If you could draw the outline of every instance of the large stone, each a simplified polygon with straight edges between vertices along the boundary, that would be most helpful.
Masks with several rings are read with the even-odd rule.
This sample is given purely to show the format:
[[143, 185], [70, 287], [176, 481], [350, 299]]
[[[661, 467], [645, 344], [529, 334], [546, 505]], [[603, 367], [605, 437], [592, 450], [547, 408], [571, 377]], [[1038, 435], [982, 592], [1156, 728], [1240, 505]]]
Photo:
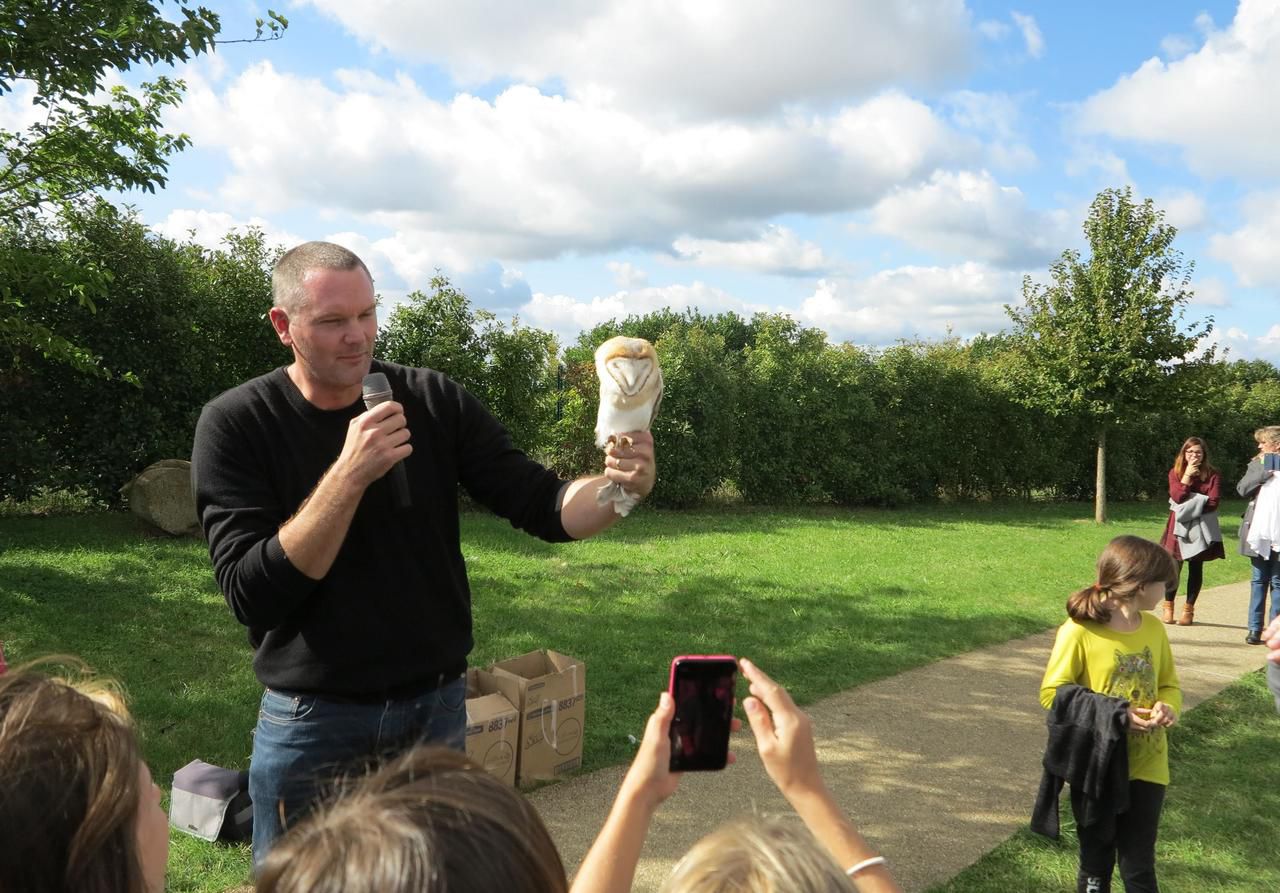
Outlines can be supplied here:
[[160, 461], [148, 467], [120, 490], [128, 501], [132, 512], [147, 522], [175, 536], [194, 532], [198, 526], [191, 480], [191, 463], [186, 460], [171, 459]]

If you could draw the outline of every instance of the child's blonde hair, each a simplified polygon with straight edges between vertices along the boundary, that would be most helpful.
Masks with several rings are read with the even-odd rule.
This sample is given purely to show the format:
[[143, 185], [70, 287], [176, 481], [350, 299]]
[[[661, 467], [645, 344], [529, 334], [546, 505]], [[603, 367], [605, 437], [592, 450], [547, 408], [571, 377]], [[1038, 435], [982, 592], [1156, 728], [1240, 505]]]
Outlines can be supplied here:
[[1176, 586], [1178, 575], [1178, 564], [1163, 547], [1151, 541], [1132, 535], [1122, 535], [1111, 540], [1098, 558], [1095, 584], [1073, 593], [1067, 601], [1067, 612], [1071, 618], [1078, 621], [1089, 620], [1104, 623], [1110, 620], [1111, 610], [1108, 603], [1112, 600], [1126, 601], [1135, 598], [1148, 583], [1163, 582], [1168, 587]]
[[1280, 425], [1273, 425], [1257, 428], [1254, 433], [1254, 439], [1260, 445], [1265, 443], [1270, 444], [1280, 444]]
[[272, 849], [256, 879], [258, 893], [442, 893], [471, 890], [500, 890], [506, 893], [567, 893], [568, 883], [560, 857], [538, 813], [526, 799], [463, 754], [441, 747], [418, 745], [367, 776], [350, 779], [336, 798], [286, 833]]
[[141, 751], [118, 685], [95, 677], [78, 658], [58, 656], [11, 669], [0, 677], [0, 825], [0, 837], [9, 856], [0, 860], [0, 890], [75, 891], [79, 893], [142, 893], [148, 888], [137, 842], [136, 824], [140, 800]]
[[661, 888], [661, 893], [853, 893], [855, 886], [829, 854], [807, 830], [792, 823], [783, 823], [777, 820], [743, 819], [725, 824], [700, 840], [681, 860]]

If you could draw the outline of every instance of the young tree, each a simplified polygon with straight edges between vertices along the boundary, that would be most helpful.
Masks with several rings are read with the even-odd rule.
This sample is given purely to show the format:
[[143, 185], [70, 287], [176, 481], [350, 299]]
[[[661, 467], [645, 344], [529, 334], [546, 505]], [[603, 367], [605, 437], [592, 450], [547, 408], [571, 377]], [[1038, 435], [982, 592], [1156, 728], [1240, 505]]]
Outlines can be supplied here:
[[1179, 372], [1189, 366], [1212, 361], [1212, 350], [1197, 359], [1193, 355], [1201, 339], [1212, 331], [1212, 318], [1184, 326], [1185, 308], [1192, 294], [1188, 284], [1194, 266], [1172, 247], [1176, 232], [1149, 198], [1136, 204], [1130, 188], [1104, 190], [1094, 199], [1083, 228], [1092, 255], [1084, 260], [1077, 251], [1067, 250], [1050, 267], [1051, 282], [1046, 285], [1024, 278], [1022, 308], [1005, 307], [1014, 324], [1019, 362], [1010, 369], [1023, 400], [1054, 415], [1076, 414], [1087, 421], [1096, 443], [1095, 521], [1106, 521], [1106, 435], [1125, 414], [1178, 398]]
[[[0, 129], [0, 221], [18, 227], [40, 208], [56, 211], [98, 191], [140, 189], [151, 192], [164, 185], [168, 157], [188, 146], [188, 137], [161, 131], [161, 112], [180, 103], [185, 84], [162, 75], [132, 90], [122, 85], [103, 89], [113, 73], [138, 65], [173, 64], [212, 50], [221, 26], [217, 14], [179, 0], [174, 6], [177, 21], [169, 21], [160, 10], [163, 0], [106, 0], [53, 4], [39, 0], [8, 0], [0, 5], [0, 97], [10, 92], [29, 100], [33, 121], [23, 129]], [[97, 358], [50, 327], [44, 319], [49, 305], [73, 301], [89, 312], [107, 284], [94, 276], [66, 276], [40, 268], [37, 257], [11, 248], [0, 254], [0, 375], [8, 352], [11, 368], [20, 353], [27, 352], [68, 364], [81, 372], [105, 374]], [[258, 20], [255, 40], [279, 38], [288, 22], [272, 10], [266, 20]]]
[[413, 291], [406, 302], [394, 308], [378, 336], [374, 355], [391, 362], [434, 369], [444, 373], [477, 396], [508, 429], [516, 445], [527, 452], [538, 453], [543, 447], [554, 411], [555, 358], [559, 348], [552, 334], [513, 321], [509, 328], [486, 309], [473, 309], [467, 296], [453, 285], [447, 276], [437, 273], [430, 282], [431, 294]]

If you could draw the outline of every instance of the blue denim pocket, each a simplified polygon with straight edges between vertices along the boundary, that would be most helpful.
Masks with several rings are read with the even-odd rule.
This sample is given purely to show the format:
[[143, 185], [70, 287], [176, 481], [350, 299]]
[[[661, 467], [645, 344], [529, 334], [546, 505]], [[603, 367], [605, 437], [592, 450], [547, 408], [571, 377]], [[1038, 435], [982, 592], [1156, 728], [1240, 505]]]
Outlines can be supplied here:
[[259, 717], [263, 720], [283, 724], [292, 722], [306, 718], [314, 709], [316, 701], [315, 696], [305, 695], [297, 695], [266, 689], [261, 699]]
[[465, 709], [466, 689], [465, 676], [436, 688], [435, 695], [437, 709], [449, 712], [457, 712]]

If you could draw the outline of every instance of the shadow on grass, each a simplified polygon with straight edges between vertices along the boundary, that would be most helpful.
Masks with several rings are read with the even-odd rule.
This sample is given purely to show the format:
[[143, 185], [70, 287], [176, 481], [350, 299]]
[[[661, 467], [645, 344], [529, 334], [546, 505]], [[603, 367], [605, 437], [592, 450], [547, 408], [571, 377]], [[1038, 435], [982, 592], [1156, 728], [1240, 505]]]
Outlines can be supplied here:
[[[673, 511], [644, 507], [602, 536], [619, 543], [644, 543], [656, 537], [673, 538], [741, 534], [745, 529], [757, 534], [768, 534], [796, 528], [857, 524], [924, 532], [967, 527], [1000, 527], [1048, 531], [1061, 530], [1065, 524], [1093, 524], [1092, 505], [1056, 503], [959, 503], [891, 508], [798, 507], [793, 509], [741, 506]], [[482, 509], [471, 509], [462, 514], [468, 531], [485, 537], [485, 546], [527, 554], [548, 554], [554, 547], [512, 529], [508, 522]], [[1116, 535], [1127, 531], [1158, 540], [1168, 512], [1164, 502], [1119, 503], [1110, 507], [1106, 529]], [[1224, 499], [1220, 510], [1224, 539], [1228, 544], [1238, 537], [1239, 517], [1246, 503]]]
[[[165, 784], [174, 770], [195, 757], [226, 766], [245, 767], [260, 689], [251, 671], [252, 654], [244, 629], [235, 622], [215, 588], [202, 543], [185, 540], [140, 540], [130, 524], [85, 525], [76, 537], [74, 572], [46, 560], [6, 564], [0, 591], [0, 639], [4, 639], [11, 664], [51, 654], [71, 654], [83, 658], [96, 672], [119, 681], [125, 688], [155, 776]], [[37, 548], [36, 543], [10, 541], [10, 548]]]
[[[1280, 740], [1280, 721], [1261, 672], [1251, 673], [1187, 713], [1171, 740], [1171, 782], [1163, 810], [1157, 847], [1157, 866], [1162, 888], [1173, 890], [1209, 890], [1243, 893], [1280, 889], [1280, 865], [1275, 858], [1273, 818], [1280, 813], [1280, 792], [1273, 783], [1276, 740]], [[1074, 887], [1078, 845], [1069, 808], [1063, 808], [1063, 836], [1057, 843], [1022, 830], [947, 883], [931, 888], [930, 893], [985, 893], [992, 890], [1068, 890]]]
[[[472, 577], [479, 648], [473, 658], [476, 665], [537, 648], [551, 647], [583, 660], [587, 665], [589, 726], [583, 768], [593, 768], [629, 759], [633, 751], [627, 735], [638, 735], [659, 691], [666, 687], [669, 659], [685, 653], [727, 653], [750, 657], [786, 684], [800, 703], [987, 644], [1037, 631], [1045, 625], [1039, 617], [980, 611], [939, 619], [925, 586], [887, 585], [873, 587], [784, 589], [770, 583], [738, 579], [731, 589], [720, 576], [692, 573], [674, 579], [660, 573], [599, 587], [561, 590], [555, 597], [543, 595], [545, 580], [491, 577], [478, 570]], [[617, 580], [622, 568], [605, 563], [574, 564], [575, 574], [590, 580]]]

